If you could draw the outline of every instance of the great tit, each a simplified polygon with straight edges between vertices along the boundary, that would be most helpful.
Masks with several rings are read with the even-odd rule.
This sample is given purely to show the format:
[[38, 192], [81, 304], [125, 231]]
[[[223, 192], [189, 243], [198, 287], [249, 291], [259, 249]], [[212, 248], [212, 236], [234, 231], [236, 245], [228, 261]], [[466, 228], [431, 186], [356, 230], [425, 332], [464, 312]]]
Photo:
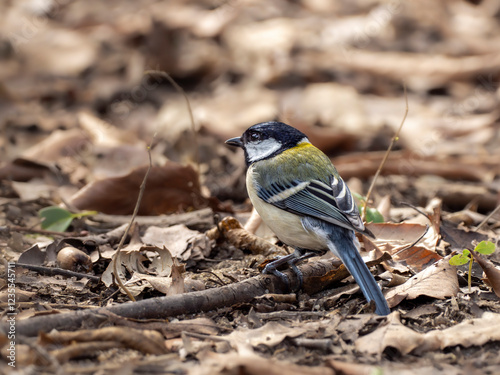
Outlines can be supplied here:
[[243, 148], [247, 165], [246, 184], [251, 202], [263, 220], [282, 242], [296, 249], [295, 253], [285, 257], [279, 263], [273, 262], [264, 271], [280, 274], [275, 268], [284, 261], [290, 264], [292, 258], [297, 259], [307, 251], [320, 252], [328, 250], [341, 259], [360, 287], [368, 302], [374, 301], [377, 315], [388, 315], [390, 310], [380, 288], [359, 253], [359, 244], [354, 231], [373, 237], [372, 233], [365, 227], [360, 217], [357, 206], [348, 187], [342, 179], [328, 157], [321, 151], [310, 143], [306, 135], [293, 127], [280, 122], [271, 121], [253, 125], [244, 132], [242, 136], [229, 139], [226, 144]]

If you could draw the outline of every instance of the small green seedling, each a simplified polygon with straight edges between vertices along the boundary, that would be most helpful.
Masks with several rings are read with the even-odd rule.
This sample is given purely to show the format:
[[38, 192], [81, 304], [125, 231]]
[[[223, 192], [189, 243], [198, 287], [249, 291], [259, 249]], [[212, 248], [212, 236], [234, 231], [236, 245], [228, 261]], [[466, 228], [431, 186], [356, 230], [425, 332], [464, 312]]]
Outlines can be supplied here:
[[[471, 284], [472, 266], [474, 259], [471, 253], [468, 249], [464, 249], [462, 254], [458, 254], [452, 257], [449, 261], [450, 264], [456, 266], [465, 265], [463, 264], [469, 263], [468, 278], [468, 282], [469, 292], [471, 292]], [[492, 254], [495, 250], [495, 244], [489, 241], [482, 241], [476, 245], [474, 251], [484, 255], [488, 255]]]
[[[383, 223], [384, 221], [383, 215], [376, 209], [374, 208], [367, 207], [366, 210], [366, 222], [369, 223]], [[362, 212], [363, 206], [367, 204], [365, 197], [361, 196], [360, 194], [354, 193], [353, 192], [353, 196], [361, 203], [358, 209], [360, 214], [362, 214]]]
[[74, 219], [97, 214], [97, 211], [87, 211], [79, 213], [72, 213], [67, 210], [57, 206], [49, 206], [51, 207], [46, 207], [40, 210], [38, 215], [42, 220], [41, 225], [42, 229], [58, 232], [62, 232], [66, 231], [71, 224]]

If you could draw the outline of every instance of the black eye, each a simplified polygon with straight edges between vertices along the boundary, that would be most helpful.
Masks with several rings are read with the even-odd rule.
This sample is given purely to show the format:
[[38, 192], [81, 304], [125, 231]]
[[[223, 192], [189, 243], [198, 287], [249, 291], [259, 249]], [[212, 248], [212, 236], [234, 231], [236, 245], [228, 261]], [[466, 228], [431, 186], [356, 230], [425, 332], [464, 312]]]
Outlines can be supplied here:
[[250, 132], [249, 135], [250, 141], [254, 142], [261, 141], [263, 137], [262, 138], [262, 134], [259, 132]]

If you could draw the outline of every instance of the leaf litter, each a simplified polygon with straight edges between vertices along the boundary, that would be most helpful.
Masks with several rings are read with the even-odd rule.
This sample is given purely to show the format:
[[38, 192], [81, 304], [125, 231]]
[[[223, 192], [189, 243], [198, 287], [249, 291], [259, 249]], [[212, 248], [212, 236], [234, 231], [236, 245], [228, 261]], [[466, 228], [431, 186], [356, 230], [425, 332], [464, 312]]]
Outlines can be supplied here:
[[[29, 2], [2, 4], [0, 123], [2, 131], [0, 154], [0, 251], [7, 262], [16, 262], [17, 364], [20, 371], [82, 372], [90, 362], [97, 371], [130, 369], [162, 373], [352, 373], [428, 373], [499, 373], [498, 342], [500, 305], [498, 279], [500, 251], [474, 259], [471, 291], [467, 287], [468, 266], [450, 266], [449, 256], [486, 239], [498, 245], [499, 213], [487, 217], [499, 205], [498, 94], [498, 8], [491, 2], [412, 3], [336, 4], [326, 1], [306, 1], [299, 4], [255, 2], [138, 2], [115, 7], [99, 2]], [[409, 115], [376, 185], [372, 205], [378, 208], [386, 222], [368, 225], [378, 239], [362, 239], [364, 253], [394, 312], [386, 318], [373, 315], [346, 270], [329, 255], [304, 261], [304, 293], [292, 294], [258, 272], [267, 259], [290, 252], [256, 221], [245, 227], [251, 208], [246, 198], [243, 157], [222, 144], [254, 123], [279, 118], [306, 132], [313, 143], [328, 153], [353, 191], [363, 196], [403, 115], [402, 79], [408, 88]], [[150, 151], [154, 163], [137, 220], [138, 227], [121, 252], [119, 274], [138, 300], [135, 311], [110, 274], [114, 254], [135, 205], [148, 162], [147, 146], [157, 132]], [[143, 74], [153, 68], [168, 72], [189, 95], [198, 135], [193, 135], [184, 99], [163, 77]], [[64, 227], [43, 228], [38, 213], [48, 207], [65, 208]], [[0, 303], [5, 310], [9, 305], [7, 278], [0, 279]], [[163, 316], [160, 301], [177, 301], [177, 314]], [[0, 334], [2, 372], [6, 367], [6, 335]], [[138, 315], [156, 308], [156, 317], [141, 320]], [[72, 313], [98, 310], [77, 321]], [[97, 210], [97, 215], [81, 216], [81, 210]], [[216, 300], [221, 303], [207, 310], [203, 304]]]

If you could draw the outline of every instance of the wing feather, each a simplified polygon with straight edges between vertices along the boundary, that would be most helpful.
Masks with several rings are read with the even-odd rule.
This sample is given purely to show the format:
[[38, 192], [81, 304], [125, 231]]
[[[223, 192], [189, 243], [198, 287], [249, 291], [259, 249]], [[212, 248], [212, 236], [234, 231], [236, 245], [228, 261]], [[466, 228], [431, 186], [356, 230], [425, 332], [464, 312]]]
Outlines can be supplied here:
[[282, 209], [296, 214], [302, 216], [311, 216], [343, 227], [361, 232], [367, 232], [360, 218], [356, 204], [349, 189], [343, 180], [337, 177], [332, 177], [331, 183], [327, 184], [321, 181], [315, 180], [306, 182], [302, 181], [294, 181], [287, 185], [275, 183], [273, 183], [266, 188], [259, 187], [258, 192], [258, 196], [266, 202]]

